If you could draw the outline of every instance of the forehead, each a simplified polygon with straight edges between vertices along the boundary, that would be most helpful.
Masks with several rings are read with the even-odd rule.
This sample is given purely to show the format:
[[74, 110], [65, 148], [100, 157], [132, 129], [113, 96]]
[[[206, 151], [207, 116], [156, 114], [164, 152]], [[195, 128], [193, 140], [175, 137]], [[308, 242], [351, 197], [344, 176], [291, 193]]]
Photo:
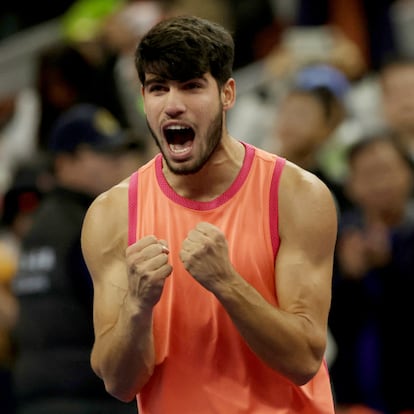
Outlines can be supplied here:
[[382, 75], [382, 80], [384, 84], [388, 85], [396, 83], [409, 82], [414, 82], [414, 64], [410, 65], [396, 65], [389, 68], [384, 71]]
[[317, 103], [318, 104], [319, 102], [316, 97], [311, 94], [311, 93], [307, 91], [303, 91], [296, 90], [289, 92], [285, 97], [285, 102], [288, 103], [298, 103], [313, 104]]
[[294, 91], [285, 96], [280, 107], [280, 112], [293, 111], [301, 112], [306, 111], [311, 111], [313, 115], [317, 113], [318, 114], [323, 114], [323, 106], [321, 102], [317, 98], [311, 94], [305, 91]]

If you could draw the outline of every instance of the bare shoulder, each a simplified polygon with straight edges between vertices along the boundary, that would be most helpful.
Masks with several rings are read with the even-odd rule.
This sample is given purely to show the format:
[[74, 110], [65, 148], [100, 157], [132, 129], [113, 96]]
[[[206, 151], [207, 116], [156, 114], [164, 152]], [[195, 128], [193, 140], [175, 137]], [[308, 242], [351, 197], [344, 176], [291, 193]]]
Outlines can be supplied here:
[[281, 177], [279, 189], [279, 205], [280, 227], [281, 236], [283, 237], [283, 233], [292, 233], [291, 230], [295, 230], [292, 234], [306, 233], [310, 235], [319, 235], [336, 237], [337, 223], [337, 213], [334, 199], [328, 187], [316, 176], [292, 163], [287, 161]]
[[127, 217], [128, 197], [128, 190], [129, 178], [96, 197], [96, 198], [92, 203], [87, 212], [84, 225], [91, 226], [97, 229], [102, 228], [106, 228], [101, 224], [110, 225], [115, 225], [120, 222], [121, 222]]
[[125, 250], [127, 246], [128, 224], [128, 187], [129, 179], [127, 179], [98, 196], [93, 202], [86, 213], [83, 224], [81, 237], [82, 245], [82, 250], [87, 264], [92, 276], [99, 273], [99, 269], [109, 260], [123, 260]]
[[[290, 206], [293, 207], [298, 203], [307, 202], [315, 203], [311, 207], [334, 207], [334, 201], [331, 193], [327, 186], [318, 177], [306, 170], [286, 160], [286, 164], [281, 177], [281, 184], [280, 189], [282, 197], [282, 201], [286, 199], [294, 205]], [[306, 207], [303, 204], [302, 207]]]

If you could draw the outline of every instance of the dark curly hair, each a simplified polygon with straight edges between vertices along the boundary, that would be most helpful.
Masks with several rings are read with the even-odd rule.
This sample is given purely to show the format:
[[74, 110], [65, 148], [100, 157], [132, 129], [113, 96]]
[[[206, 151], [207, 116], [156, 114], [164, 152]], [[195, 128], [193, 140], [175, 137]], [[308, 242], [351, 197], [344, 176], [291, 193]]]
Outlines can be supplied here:
[[145, 84], [145, 73], [153, 73], [170, 80], [184, 81], [199, 77], [208, 72], [215, 78], [220, 87], [232, 76], [234, 56], [234, 43], [232, 35], [221, 25], [198, 17], [185, 15], [165, 19], [153, 27], [141, 40], [136, 49], [135, 60], [137, 70], [140, 81]]

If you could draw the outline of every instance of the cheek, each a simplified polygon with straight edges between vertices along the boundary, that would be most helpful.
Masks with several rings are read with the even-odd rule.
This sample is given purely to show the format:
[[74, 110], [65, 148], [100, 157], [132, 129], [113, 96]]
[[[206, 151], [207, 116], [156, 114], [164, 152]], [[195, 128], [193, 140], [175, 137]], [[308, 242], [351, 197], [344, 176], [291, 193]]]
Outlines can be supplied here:
[[147, 99], [143, 101], [143, 110], [144, 112], [148, 122], [151, 120], [155, 119], [159, 110], [158, 107], [160, 105], [156, 105], [153, 101], [153, 99], [149, 100], [150, 99]]
[[224, 106], [222, 101], [219, 98], [218, 100], [216, 95], [193, 95], [187, 102], [187, 108], [191, 108], [191, 111], [195, 113], [200, 119], [208, 121], [217, 117], [217, 113], [222, 113], [224, 110]]
[[147, 121], [150, 121], [151, 117], [152, 119], [153, 117], [154, 110], [152, 110], [151, 106], [147, 104], [145, 105], [144, 106], [144, 111]]

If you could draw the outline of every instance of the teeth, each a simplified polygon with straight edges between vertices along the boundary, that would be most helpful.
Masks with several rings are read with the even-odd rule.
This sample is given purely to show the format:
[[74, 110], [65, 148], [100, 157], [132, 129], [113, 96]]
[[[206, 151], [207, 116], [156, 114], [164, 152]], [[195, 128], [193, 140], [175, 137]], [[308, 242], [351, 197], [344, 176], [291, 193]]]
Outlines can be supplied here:
[[183, 153], [187, 151], [188, 151], [188, 147], [183, 147], [179, 145], [170, 145], [170, 147], [171, 151], [177, 154]]
[[189, 129], [188, 127], [177, 125], [172, 125], [166, 128], [168, 130], [182, 130]]

